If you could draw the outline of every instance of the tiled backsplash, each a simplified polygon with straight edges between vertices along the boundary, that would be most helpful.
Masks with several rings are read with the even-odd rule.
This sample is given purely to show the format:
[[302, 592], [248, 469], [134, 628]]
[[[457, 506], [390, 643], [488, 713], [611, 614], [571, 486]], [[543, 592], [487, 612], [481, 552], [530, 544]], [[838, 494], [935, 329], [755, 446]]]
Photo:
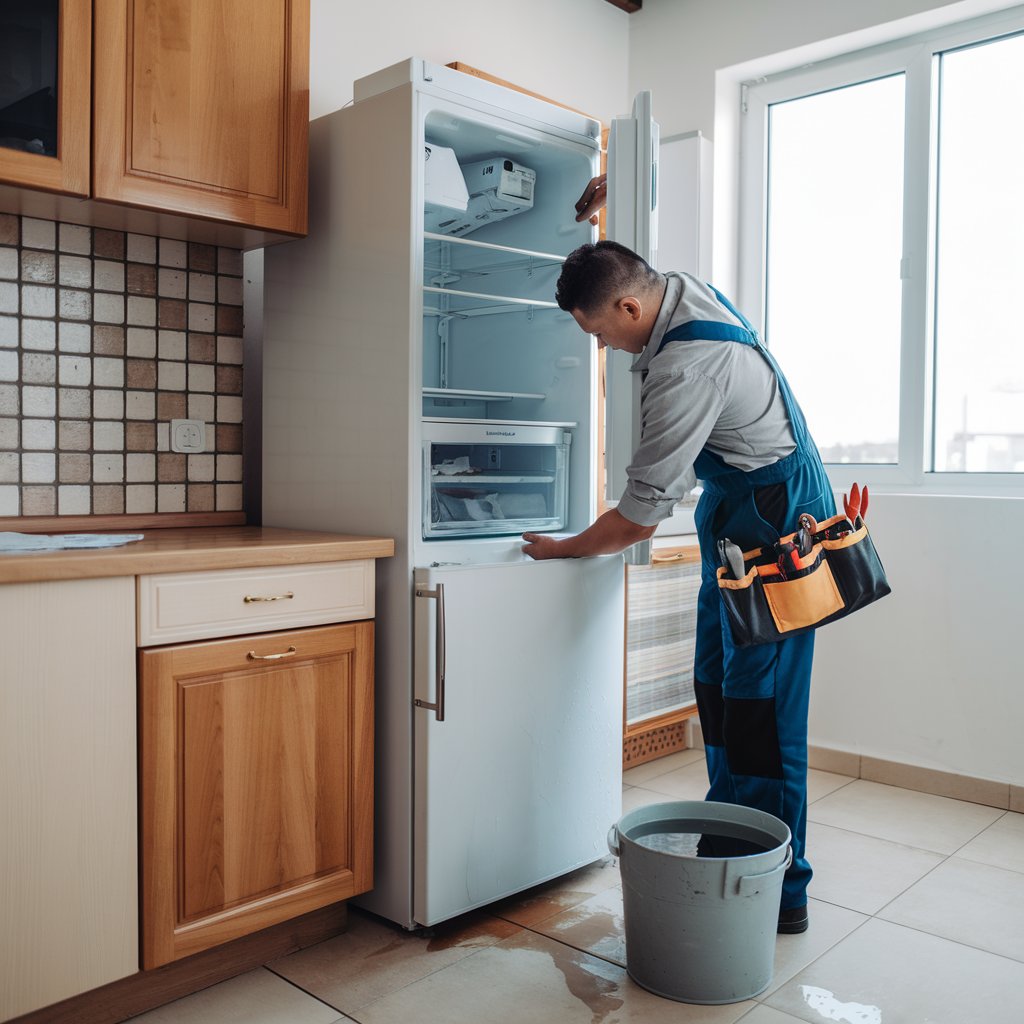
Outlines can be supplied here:
[[[238, 250], [0, 213], [0, 516], [236, 511], [242, 509], [242, 253]], [[169, 422], [182, 417], [206, 422], [206, 452], [186, 455], [169, 451]]]

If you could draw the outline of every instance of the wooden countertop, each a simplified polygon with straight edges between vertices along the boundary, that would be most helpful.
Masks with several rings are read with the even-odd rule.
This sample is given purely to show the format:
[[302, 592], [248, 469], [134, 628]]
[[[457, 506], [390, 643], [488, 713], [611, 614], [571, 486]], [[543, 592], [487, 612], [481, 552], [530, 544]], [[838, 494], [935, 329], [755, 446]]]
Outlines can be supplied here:
[[112, 548], [63, 550], [0, 554], [0, 584], [268, 566], [390, 557], [394, 554], [394, 542], [391, 538], [293, 530], [267, 527], [227, 526], [111, 531], [144, 534], [143, 539]]

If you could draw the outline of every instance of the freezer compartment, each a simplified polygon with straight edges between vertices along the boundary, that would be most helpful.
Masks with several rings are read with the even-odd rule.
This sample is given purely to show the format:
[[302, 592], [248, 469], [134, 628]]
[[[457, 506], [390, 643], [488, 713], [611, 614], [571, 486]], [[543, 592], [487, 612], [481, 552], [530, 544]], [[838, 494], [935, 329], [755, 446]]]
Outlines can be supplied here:
[[606, 834], [621, 813], [624, 587], [621, 555], [490, 566], [419, 568], [415, 569], [414, 808], [414, 921], [430, 926], [606, 857]]
[[520, 534], [524, 531], [551, 531], [565, 528], [568, 497], [568, 471], [571, 434], [562, 427], [480, 421], [424, 421], [423, 460], [424, 483], [423, 532], [424, 539]]

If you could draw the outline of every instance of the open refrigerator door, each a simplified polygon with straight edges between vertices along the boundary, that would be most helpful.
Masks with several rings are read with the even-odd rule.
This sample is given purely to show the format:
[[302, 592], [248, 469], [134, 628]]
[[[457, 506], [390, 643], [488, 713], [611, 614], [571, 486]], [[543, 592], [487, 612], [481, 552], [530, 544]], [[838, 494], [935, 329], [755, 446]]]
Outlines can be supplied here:
[[[609, 135], [607, 193], [607, 234], [610, 239], [630, 248], [652, 265], [656, 264], [658, 216], [658, 161], [660, 128], [652, 118], [651, 92], [645, 91], [635, 96], [631, 117], [613, 119]], [[629, 372], [634, 358], [628, 353], [608, 349], [606, 355], [606, 502], [614, 505], [626, 484], [626, 469], [640, 438], [640, 375]], [[651, 542], [646, 540], [626, 551], [627, 564], [650, 564]]]

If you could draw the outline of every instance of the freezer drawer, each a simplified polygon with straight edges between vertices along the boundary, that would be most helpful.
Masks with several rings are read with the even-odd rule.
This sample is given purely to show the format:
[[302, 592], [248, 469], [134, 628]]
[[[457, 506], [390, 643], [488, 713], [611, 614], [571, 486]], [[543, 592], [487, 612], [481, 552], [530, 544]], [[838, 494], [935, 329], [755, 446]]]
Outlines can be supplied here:
[[423, 535], [425, 539], [522, 534], [523, 530], [548, 531], [563, 529], [566, 523], [568, 466], [571, 434], [559, 428], [516, 424], [425, 421], [423, 449]]

